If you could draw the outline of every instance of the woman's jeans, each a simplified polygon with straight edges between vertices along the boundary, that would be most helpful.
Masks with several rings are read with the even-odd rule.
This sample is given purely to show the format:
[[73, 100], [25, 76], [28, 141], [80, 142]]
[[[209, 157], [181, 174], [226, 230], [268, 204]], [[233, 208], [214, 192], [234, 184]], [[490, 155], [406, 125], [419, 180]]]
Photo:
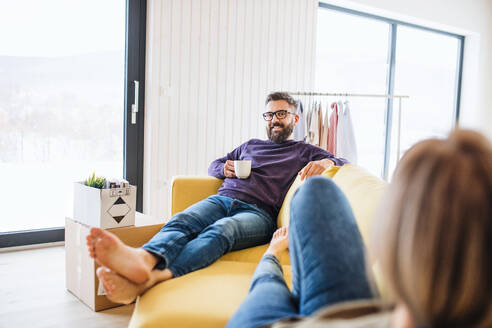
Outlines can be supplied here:
[[227, 252], [255, 246], [267, 243], [271, 238], [276, 226], [272, 218], [263, 210], [254, 205], [224, 196], [214, 195], [195, 204], [177, 214], [147, 243], [141, 247], [160, 258], [154, 269], [169, 269], [175, 278], [209, 265]]
[[371, 291], [366, 273], [363, 242], [350, 206], [344, 194], [331, 179], [320, 177], [308, 178], [304, 185], [296, 192], [291, 203], [289, 233], [289, 249], [292, 272], [292, 293], [288, 288], [282, 274], [282, 267], [273, 255], [265, 255], [260, 262], [253, 276], [249, 294], [238, 310], [228, 323], [227, 327], [260, 327], [288, 317], [307, 316], [325, 306], [347, 301], [371, 298]]

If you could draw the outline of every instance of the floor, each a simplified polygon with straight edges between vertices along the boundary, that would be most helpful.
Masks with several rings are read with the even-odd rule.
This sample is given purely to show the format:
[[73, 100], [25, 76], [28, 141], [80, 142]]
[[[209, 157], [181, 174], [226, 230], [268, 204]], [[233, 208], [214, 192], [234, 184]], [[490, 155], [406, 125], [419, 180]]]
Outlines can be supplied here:
[[65, 288], [65, 254], [64, 245], [44, 248], [0, 253], [0, 328], [9, 327], [68, 327], [73, 328], [82, 327], [87, 328], [106, 327], [127, 327], [134, 307], [133, 304], [98, 312], [94, 312], [88, 307], [82, 303]]

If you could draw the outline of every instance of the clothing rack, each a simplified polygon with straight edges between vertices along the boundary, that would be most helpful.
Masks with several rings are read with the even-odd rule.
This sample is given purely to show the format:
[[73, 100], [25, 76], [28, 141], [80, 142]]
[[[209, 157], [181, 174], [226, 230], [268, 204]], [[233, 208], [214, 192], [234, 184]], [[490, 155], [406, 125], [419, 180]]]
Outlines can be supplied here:
[[[379, 98], [394, 99], [398, 99], [398, 114], [397, 137], [397, 152], [396, 161], [398, 162], [400, 158], [401, 130], [401, 119], [402, 99], [407, 99], [410, 97], [407, 95], [402, 95], [380, 94], [365, 94], [343, 93], [332, 93], [310, 92], [305, 92], [298, 91], [294, 92], [286, 92], [293, 96], [319, 96], [342, 97], [358, 97]], [[383, 178], [387, 181], [388, 169], [386, 162], [384, 166]]]
[[330, 96], [351, 97], [372, 97], [393, 98], [409, 98], [409, 96], [405, 95], [400, 95], [378, 94], [363, 94], [341, 93], [329, 93], [309, 92], [285, 92], [291, 95], [312, 96]]

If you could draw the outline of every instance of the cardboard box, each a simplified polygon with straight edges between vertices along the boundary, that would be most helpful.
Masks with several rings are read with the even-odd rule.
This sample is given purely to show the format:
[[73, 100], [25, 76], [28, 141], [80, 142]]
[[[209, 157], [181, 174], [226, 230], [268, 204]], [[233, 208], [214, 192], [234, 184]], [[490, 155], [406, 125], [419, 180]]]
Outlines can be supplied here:
[[[94, 311], [98, 311], [122, 305], [110, 301], [103, 295], [98, 295], [99, 280], [95, 272], [99, 266], [94, 259], [90, 258], [86, 242], [86, 237], [89, 233], [90, 227], [82, 223], [76, 221], [70, 218], [66, 218], [65, 231], [66, 272], [66, 288], [73, 294]], [[158, 223], [137, 212], [137, 226], [115, 228], [107, 230], [118, 236], [124, 243], [133, 247], [140, 247], [153, 237], [162, 227], [164, 223]]]
[[74, 182], [74, 189], [73, 218], [79, 222], [95, 227], [100, 227], [106, 229], [120, 227], [131, 226], [135, 224], [136, 192], [136, 187], [132, 186], [120, 188], [100, 189], [84, 185], [83, 182]]

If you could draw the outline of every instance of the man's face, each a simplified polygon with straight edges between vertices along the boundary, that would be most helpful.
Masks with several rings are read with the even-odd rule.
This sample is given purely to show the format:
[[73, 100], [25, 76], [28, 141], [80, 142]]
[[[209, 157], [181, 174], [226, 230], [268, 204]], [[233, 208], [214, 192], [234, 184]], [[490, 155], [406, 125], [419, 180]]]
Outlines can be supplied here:
[[[296, 114], [288, 114], [284, 119], [278, 119], [275, 114], [272, 120], [267, 122], [266, 128], [268, 139], [275, 143], [281, 143], [287, 140], [292, 139], [292, 135], [294, 127], [297, 123], [300, 117]], [[281, 110], [285, 110], [289, 112], [296, 112], [285, 100], [277, 100], [275, 101], [271, 101], [267, 104], [266, 108], [267, 112], [271, 112], [274, 113]]]

